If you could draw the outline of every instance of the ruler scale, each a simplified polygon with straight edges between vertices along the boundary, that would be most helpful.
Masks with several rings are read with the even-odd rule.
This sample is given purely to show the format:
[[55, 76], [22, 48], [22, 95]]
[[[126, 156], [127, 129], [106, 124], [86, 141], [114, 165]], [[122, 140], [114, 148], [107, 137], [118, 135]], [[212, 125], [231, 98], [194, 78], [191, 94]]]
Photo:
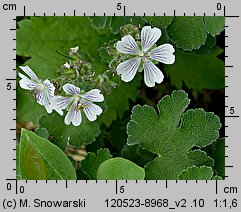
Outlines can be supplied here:
[[[154, 1], [150, 2], [143, 2], [143, 6], [137, 1], [115, 1], [107, 0], [100, 3], [89, 0], [81, 6], [79, 1], [73, 1], [72, 5], [68, 5], [68, 2], [46, 1], [39, 1], [1, 2], [1, 36], [4, 43], [1, 49], [2, 64], [1, 79], [2, 118], [4, 119], [4, 126], [2, 126], [2, 132], [4, 136], [2, 140], [1, 159], [2, 168], [0, 185], [1, 193], [1, 211], [36, 211], [40, 210], [51, 211], [55, 210], [62, 211], [68, 210], [73, 211], [81, 210], [85, 211], [104, 210], [111, 211], [115, 210], [138, 211], [143, 208], [152, 211], [169, 211], [173, 210], [182, 211], [202, 211], [206, 210], [215, 211], [240, 211], [241, 207], [240, 180], [240, 153], [241, 145], [239, 141], [240, 116], [241, 106], [239, 98], [240, 85], [239, 80], [241, 79], [240, 68], [239, 47], [241, 47], [240, 36], [240, 29], [239, 2], [209, 1], [206, 5], [202, 2], [195, 2], [187, 0], [180, 2], [171, 1], [167, 2]], [[117, 181], [84, 181], [62, 181], [16, 180], [16, 52], [16, 16], [144, 16], [151, 16], [225, 16], [225, 150], [225, 180], [219, 181], [177, 181], [173, 180]], [[160, 12], [157, 7], [161, 8]]]

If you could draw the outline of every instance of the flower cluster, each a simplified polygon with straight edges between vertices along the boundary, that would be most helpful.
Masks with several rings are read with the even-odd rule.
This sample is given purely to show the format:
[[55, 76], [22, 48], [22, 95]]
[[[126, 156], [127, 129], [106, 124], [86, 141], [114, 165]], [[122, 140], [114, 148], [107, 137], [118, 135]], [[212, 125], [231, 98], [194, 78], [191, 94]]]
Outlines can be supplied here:
[[[159, 62], [166, 64], [173, 64], [175, 60], [175, 56], [173, 54], [175, 50], [171, 44], [164, 44], [157, 47], [155, 44], [161, 36], [161, 30], [157, 28], [151, 28], [149, 25], [142, 28], [141, 33], [139, 33], [139, 28], [131, 25], [128, 25], [121, 28], [121, 32], [128, 35], [124, 35], [121, 40], [116, 43], [114, 49], [110, 47], [108, 53], [114, 57], [109, 66], [111, 68], [114, 63], [114, 65], [116, 70], [113, 72], [108, 70], [97, 76], [92, 70], [92, 65], [84, 60], [78, 46], [70, 49], [69, 56], [64, 56], [70, 60], [63, 65], [62, 65], [59, 71], [60, 77], [54, 80], [54, 85], [47, 78], [43, 81], [39, 79], [33, 71], [27, 66], [20, 66], [27, 76], [19, 73], [21, 79], [19, 82], [21, 88], [33, 91], [35, 97], [38, 103], [46, 108], [47, 112], [50, 113], [54, 110], [58, 112], [61, 116], [64, 115], [63, 109], [68, 111], [63, 122], [68, 125], [72, 123], [75, 126], [80, 126], [82, 119], [81, 111], [83, 111], [89, 121], [95, 121], [102, 112], [101, 107], [93, 103], [96, 102], [104, 102], [104, 97], [99, 89], [93, 89], [85, 92], [75, 85], [88, 85], [84, 87], [97, 87], [106, 93], [109, 93], [111, 88], [115, 88], [116, 84], [109, 79], [111, 74], [114, 72], [121, 76], [121, 80], [128, 82], [132, 80], [138, 71], [140, 72], [144, 69], [144, 82], [149, 87], [154, 87], [156, 83], [161, 83], [164, 78], [162, 71], [155, 65]], [[62, 88], [66, 95], [64, 96], [58, 95], [62, 92]], [[132, 37], [134, 36], [137, 40], [137, 41]]]
[[99, 89], [93, 89], [87, 92], [81, 91], [80, 88], [68, 83], [63, 86], [63, 89], [68, 96], [64, 97], [65, 96], [55, 96], [54, 94], [55, 88], [53, 84], [47, 79], [43, 81], [39, 79], [33, 71], [27, 66], [19, 66], [25, 73], [28, 77], [20, 73], [18, 74], [21, 79], [19, 82], [21, 88], [33, 91], [35, 97], [40, 105], [43, 105], [46, 109], [49, 114], [52, 110], [56, 110], [60, 115], [64, 115], [63, 110], [66, 109], [68, 110], [67, 114], [65, 118], [65, 124], [68, 125], [72, 122], [73, 126], [80, 126], [82, 119], [81, 113], [82, 109], [89, 121], [95, 121], [98, 115], [102, 114], [102, 108], [92, 102], [103, 102], [104, 98]]

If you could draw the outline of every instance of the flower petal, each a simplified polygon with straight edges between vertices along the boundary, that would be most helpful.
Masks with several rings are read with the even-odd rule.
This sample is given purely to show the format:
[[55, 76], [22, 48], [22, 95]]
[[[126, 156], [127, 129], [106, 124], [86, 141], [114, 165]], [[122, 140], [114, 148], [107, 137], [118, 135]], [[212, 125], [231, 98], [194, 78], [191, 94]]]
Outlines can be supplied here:
[[141, 38], [142, 50], [145, 52], [151, 48], [157, 41], [161, 36], [161, 30], [157, 28], [151, 28], [150, 26], [146, 26], [142, 28], [141, 33]]
[[37, 89], [35, 88], [39, 85], [37, 83], [28, 78], [24, 75], [20, 73], [18, 73], [18, 74], [21, 79], [19, 82], [20, 87], [24, 89], [30, 90]]
[[54, 96], [55, 88], [53, 84], [47, 79], [42, 83], [46, 86], [49, 97], [50, 98]]
[[29, 67], [30, 66], [19, 66], [30, 78], [36, 81], [40, 81], [36, 75]]
[[119, 64], [116, 69], [118, 75], [121, 75], [121, 79], [126, 82], [130, 82], [133, 79], [137, 72], [141, 62], [141, 59], [136, 57], [137, 58], [132, 58], [125, 61]]
[[121, 52], [121, 53], [133, 55], [138, 55], [140, 53], [140, 49], [137, 44], [133, 37], [130, 35], [125, 35], [127, 36], [122, 37], [121, 41], [118, 41], [116, 47], [117, 51]]
[[104, 96], [101, 94], [99, 93], [102, 92], [98, 89], [93, 89], [81, 95], [80, 96], [90, 101], [95, 102], [103, 102], [104, 100]]
[[157, 83], [161, 83], [163, 81], [164, 77], [164, 76], [160, 69], [150, 61], [149, 61], [144, 64], [144, 80], [145, 84], [149, 87], [153, 87], [155, 86], [155, 82]]
[[175, 55], [172, 54], [176, 51], [175, 50], [171, 44], [164, 44], [157, 47], [151, 51], [150, 50], [149, 56], [150, 54], [151, 59], [161, 62], [165, 64], [173, 64], [175, 61]]
[[78, 126], [80, 125], [82, 120], [81, 112], [82, 111], [78, 110], [75, 109], [78, 103], [78, 102], [76, 99], [71, 106], [65, 117], [65, 120], [64, 121], [66, 125], [70, 125], [71, 121], [74, 126]]
[[35, 91], [35, 96], [37, 100], [37, 104], [38, 102], [39, 104], [44, 106], [48, 113], [51, 113], [52, 111], [52, 107], [50, 106], [50, 102], [48, 96], [47, 90], [45, 89], [40, 89]]
[[72, 98], [59, 96], [53, 96], [55, 97], [51, 98], [51, 108], [55, 110], [61, 115], [63, 115], [63, 111], [61, 111], [67, 108], [67, 107], [73, 100]]
[[90, 102], [82, 100], [81, 103], [86, 106], [84, 109], [83, 109], [89, 121], [95, 121], [97, 119], [97, 115], [100, 115], [102, 112], [102, 108], [99, 106]]
[[81, 93], [80, 92], [80, 88], [73, 85], [73, 84], [68, 83], [63, 86], [63, 90], [64, 90], [66, 94], [73, 95]]

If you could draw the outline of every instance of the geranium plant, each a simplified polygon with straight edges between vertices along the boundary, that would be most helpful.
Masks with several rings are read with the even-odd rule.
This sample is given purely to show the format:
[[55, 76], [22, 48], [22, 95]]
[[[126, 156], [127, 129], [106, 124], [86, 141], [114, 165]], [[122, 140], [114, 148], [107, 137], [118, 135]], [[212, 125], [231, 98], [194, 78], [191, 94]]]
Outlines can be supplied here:
[[224, 179], [224, 132], [222, 123], [224, 119], [224, 59], [222, 55], [224, 46], [224, 17], [23, 17], [18, 17], [17, 42], [17, 128], [17, 179], [92, 180], [138, 180], [151, 179], [155, 180]]

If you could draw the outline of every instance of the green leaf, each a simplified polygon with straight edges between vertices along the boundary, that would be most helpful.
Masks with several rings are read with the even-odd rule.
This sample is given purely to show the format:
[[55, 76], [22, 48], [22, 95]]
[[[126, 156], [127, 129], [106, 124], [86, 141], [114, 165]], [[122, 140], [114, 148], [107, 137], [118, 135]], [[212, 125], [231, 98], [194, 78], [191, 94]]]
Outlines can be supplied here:
[[207, 37], [205, 23], [204, 25], [203, 17], [199, 17], [195, 16], [191, 17], [192, 16], [188, 16], [184, 17], [175, 17], [171, 24], [167, 29], [169, 37], [171, 40], [176, 46], [177, 47], [187, 51], [192, 51], [193, 49], [197, 49], [201, 47], [205, 42]]
[[146, 16], [142, 18], [153, 27], [156, 27], [162, 29], [166, 29], [172, 22], [174, 18], [173, 16]]
[[102, 61], [105, 63], [109, 64], [113, 59], [113, 57], [109, 54], [108, 53], [107, 48], [103, 47], [102, 47], [98, 49], [99, 53], [99, 57], [100, 56]]
[[54, 112], [53, 113], [46, 115], [39, 119], [39, 125], [41, 128], [45, 128], [48, 132], [50, 137], [51, 142], [52, 142], [63, 150], [65, 150], [68, 143], [69, 144], [75, 147], [79, 147], [82, 145], [88, 144], [93, 142], [99, 134], [100, 133], [99, 126], [98, 124], [94, 122], [90, 122], [86, 119], [84, 114], [82, 114], [82, 123], [78, 127], [71, 125], [66, 125], [64, 122], [64, 116], [60, 116], [58, 113]]
[[20, 169], [19, 158], [19, 144], [16, 144], [16, 179], [18, 180], [22, 180], [23, 179], [21, 175]]
[[119, 83], [118, 84], [117, 88], [113, 89], [111, 93], [105, 96], [105, 103], [108, 107], [106, 111], [104, 111], [100, 117], [99, 117], [97, 122], [101, 125], [103, 123], [107, 126], [109, 127], [113, 121], [117, 119], [117, 115], [120, 119], [122, 118], [125, 111], [129, 110], [129, 100], [135, 101], [137, 99], [138, 87], [139, 89], [141, 82], [141, 78], [139, 73], [139, 76], [136, 76], [131, 82], [127, 83], [122, 81], [119, 78], [115, 81]]
[[127, 141], [127, 139], [126, 126], [129, 120], [125, 120], [121, 119], [123, 120], [118, 120], [113, 123], [111, 127], [110, 138], [110, 142], [113, 147], [114, 147], [119, 151], [121, 151], [126, 143]]
[[43, 139], [48, 139], [49, 135], [48, 131], [44, 128], [36, 128], [34, 132], [36, 132], [34, 133], [40, 137], [45, 138]]
[[214, 165], [214, 160], [209, 156], [207, 156], [207, 153], [199, 149], [191, 151], [187, 154], [187, 156], [188, 160], [193, 161], [191, 162], [197, 166], [206, 166], [213, 167]]
[[79, 167], [76, 171], [77, 179], [80, 180], [89, 180], [90, 179], [88, 175], [80, 168]]
[[92, 16], [88, 17], [91, 22], [92, 26], [96, 29], [101, 29], [105, 28], [107, 19], [107, 17], [103, 16]]
[[184, 113], [190, 101], [186, 93], [180, 90], [172, 92], [171, 96], [166, 96], [161, 99], [157, 105], [158, 111], [158, 115], [155, 110], [155, 109], [147, 105], [141, 106], [135, 106], [132, 110], [131, 120], [127, 125], [128, 140], [127, 144], [131, 145], [138, 144], [143, 148], [153, 153], [158, 155], [154, 160], [147, 164], [145, 168], [146, 174], [146, 179], [161, 179], [166, 180], [178, 178], [178, 174], [183, 170], [193, 165], [200, 164], [200, 160], [195, 160], [192, 154], [190, 158], [190, 151], [194, 146], [202, 148], [214, 142], [218, 137], [221, 126], [219, 117], [210, 112], [206, 112], [202, 109], [189, 110]]
[[206, 16], [205, 15], [204, 20], [206, 26], [207, 32], [211, 34], [213, 36], [215, 36], [221, 33], [221, 31], [223, 31], [225, 27], [225, 17], [223, 16]]
[[76, 175], [75, 170], [68, 158], [60, 149], [51, 143], [47, 140], [40, 137], [33, 133], [22, 128], [20, 141], [19, 148], [19, 157], [18, 159], [20, 171], [22, 179], [35, 180], [72, 180], [76, 179]]
[[17, 108], [17, 120], [20, 122], [27, 122], [31, 121], [33, 124], [37, 124], [37, 121], [39, 117], [45, 114], [47, 114], [47, 112], [43, 106], [38, 104], [32, 95], [19, 87], [18, 85], [17, 87], [17, 101], [18, 99]]
[[140, 145], [136, 145], [128, 146], [130, 145], [125, 145], [121, 153], [122, 153], [122, 157], [131, 161], [142, 167], [143, 167], [149, 162], [155, 159], [156, 155], [146, 150], [141, 148]]
[[100, 60], [98, 52], [98, 48], [99, 48], [112, 37], [109, 31], [100, 31], [103, 33], [100, 33], [92, 28], [88, 17], [52, 17], [32, 17], [29, 19], [25, 19], [19, 22], [19, 28], [16, 33], [17, 37], [17, 54], [23, 56], [28, 56], [32, 58], [26, 62], [30, 66], [40, 78], [49, 78], [57, 76], [56, 71], [62, 64], [66, 62], [66, 59], [56, 53], [56, 50], [68, 53], [70, 48], [78, 45], [81, 52], [87, 53], [89, 57], [95, 60], [91, 62], [99, 62]]
[[213, 169], [217, 171], [218, 175], [224, 178], [225, 176], [225, 140], [224, 138], [220, 138], [214, 143], [213, 148], [213, 157], [215, 162], [214, 165]]
[[212, 180], [223, 180], [223, 178], [219, 176], [217, 176], [217, 175], [213, 177]]
[[[113, 39], [113, 34], [108, 30], [102, 30], [100, 32], [92, 28], [90, 21], [87, 17], [48, 17], [31, 17], [18, 22], [19, 27], [16, 32], [17, 41], [17, 55], [31, 58], [24, 63], [30, 66], [39, 78], [43, 80], [47, 78], [52, 79], [57, 77], [58, 75], [56, 71], [60, 68], [60, 66], [66, 62], [66, 58], [58, 54], [56, 50], [67, 55], [71, 47], [79, 46], [81, 52], [87, 54], [93, 64], [102, 65], [98, 52], [98, 49], [106, 42]], [[46, 114], [45, 108], [36, 103], [30, 95], [26, 95], [26, 91], [18, 87], [17, 91], [18, 107], [18, 121], [31, 121], [35, 124], [37, 123], [37, 119], [42, 115]], [[105, 69], [94, 66], [94, 71], [102, 73]]]
[[95, 138], [97, 139], [93, 142], [87, 145], [86, 146], [86, 151], [88, 152], [92, 152], [97, 153], [97, 150], [103, 148], [105, 148], [105, 143], [108, 142], [109, 142], [109, 136], [106, 132], [106, 129], [100, 128], [100, 133], [98, 137]]
[[205, 44], [200, 47], [199, 49], [193, 51], [191, 52], [197, 55], [201, 55], [210, 54], [213, 49], [216, 45], [216, 38], [212, 36], [209, 34], [208, 33], [207, 38]]
[[97, 179], [100, 180], [144, 180], [145, 174], [145, 173], [144, 169], [138, 166], [134, 163], [126, 159], [117, 157], [118, 158], [115, 158], [109, 159], [103, 162], [99, 167], [97, 173]]
[[107, 160], [108, 159], [112, 158], [112, 156], [109, 151], [108, 149], [99, 149], [97, 152], [97, 154], [93, 153], [88, 153], [85, 159], [81, 161], [81, 168], [89, 177], [89, 179], [94, 180], [96, 179], [97, 169], [99, 168], [100, 164]]
[[110, 28], [112, 32], [116, 34], [117, 33], [119, 33], [120, 27], [128, 24], [136, 25], [142, 27], [144, 25], [144, 21], [141, 16], [113, 16], [112, 18], [111, 16]]
[[179, 176], [179, 180], [211, 180], [213, 175], [213, 171], [212, 168], [204, 166], [200, 167], [192, 166], [181, 172]]
[[[210, 54], [201, 55], [187, 54], [180, 51], [176, 51], [175, 56], [176, 54], [176, 60], [174, 64], [169, 66], [165, 64], [165, 71], [170, 75], [172, 83], [178, 88], [181, 89], [183, 86], [183, 81], [189, 89], [193, 89], [199, 91], [203, 89], [220, 89], [224, 88], [225, 83], [224, 70], [225, 72], [224, 66], [224, 62], [217, 57], [223, 50], [218, 47], [214, 47]], [[205, 64], [205, 67], [202, 66]]]

